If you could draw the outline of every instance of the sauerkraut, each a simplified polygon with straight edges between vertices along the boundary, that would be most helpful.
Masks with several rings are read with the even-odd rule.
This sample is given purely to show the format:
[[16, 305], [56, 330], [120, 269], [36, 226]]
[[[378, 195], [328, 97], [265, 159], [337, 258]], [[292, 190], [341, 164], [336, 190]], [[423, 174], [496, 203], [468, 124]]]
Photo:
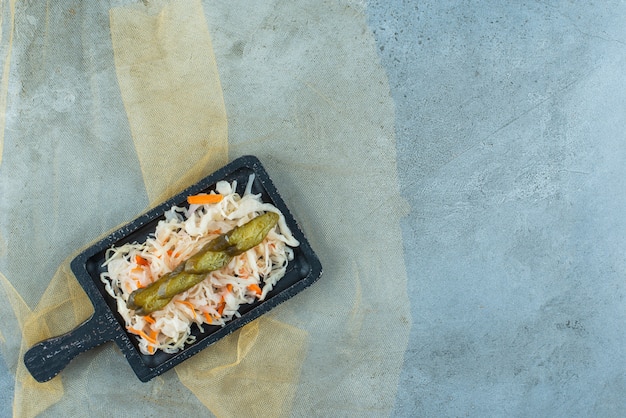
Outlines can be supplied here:
[[[159, 350], [172, 354], [196, 340], [191, 329], [195, 323], [202, 333], [204, 324], [224, 326], [232, 318], [241, 316], [238, 311], [241, 305], [264, 299], [285, 273], [288, 264], [294, 257], [293, 248], [299, 245], [289, 229], [282, 213], [274, 205], [261, 201], [261, 195], [251, 193], [254, 176], [249, 177], [243, 196], [236, 193], [237, 182], [218, 182], [213, 192], [224, 196], [218, 203], [180, 207], [174, 206], [164, 213], [164, 217], [144, 242], [127, 244], [107, 250], [104, 264], [105, 270], [100, 276], [106, 290], [116, 301], [118, 311], [124, 319], [127, 330], [137, 336], [140, 352], [150, 355]], [[209, 273], [201, 283], [174, 297], [166, 307], [145, 316], [136, 315], [127, 305], [128, 298], [134, 290], [145, 287], [173, 269], [202, 248], [207, 242], [267, 211], [276, 212], [280, 216], [277, 226], [271, 230], [261, 244], [232, 259], [226, 267]]]

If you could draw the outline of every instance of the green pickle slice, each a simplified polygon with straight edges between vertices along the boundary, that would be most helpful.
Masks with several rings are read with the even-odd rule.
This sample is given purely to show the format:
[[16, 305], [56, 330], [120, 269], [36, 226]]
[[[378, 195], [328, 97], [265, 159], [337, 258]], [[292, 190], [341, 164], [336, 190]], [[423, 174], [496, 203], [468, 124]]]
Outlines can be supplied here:
[[153, 312], [164, 308], [171, 300], [175, 296], [189, 289], [204, 280], [207, 274], [226, 266], [232, 258], [260, 244], [271, 230], [275, 227], [279, 219], [279, 215], [273, 212], [267, 212], [254, 218], [243, 225], [236, 227], [230, 231], [217, 237], [204, 246], [200, 251], [178, 266], [171, 272], [163, 276], [145, 288], [138, 289], [132, 292], [127, 303], [128, 308], [134, 310], [137, 315], [147, 315]]

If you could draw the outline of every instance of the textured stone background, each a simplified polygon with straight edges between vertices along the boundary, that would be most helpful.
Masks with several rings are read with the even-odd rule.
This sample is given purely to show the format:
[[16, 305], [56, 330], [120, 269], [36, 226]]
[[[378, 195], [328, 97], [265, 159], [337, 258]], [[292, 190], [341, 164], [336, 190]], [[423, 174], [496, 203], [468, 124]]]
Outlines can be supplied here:
[[626, 101], [626, 4], [615, 0], [592, 4], [564, 1], [501, 2], [497, 1], [373, 1], [368, 4], [369, 22], [375, 34], [397, 109], [397, 148], [402, 192], [413, 208], [403, 227], [413, 325], [395, 410], [395, 416], [626, 416], [625, 312], [625, 257]]
[[[625, 306], [626, 236], [625, 208], [626, 141], [626, 2], [608, 1], [592, 4], [564, 1], [367, 1], [368, 22], [376, 38], [382, 63], [387, 71], [396, 108], [397, 149], [402, 193], [412, 208], [403, 226], [413, 325], [396, 401], [395, 416], [626, 416]], [[7, 377], [6, 367], [0, 360], [0, 416], [10, 416], [12, 382]]]

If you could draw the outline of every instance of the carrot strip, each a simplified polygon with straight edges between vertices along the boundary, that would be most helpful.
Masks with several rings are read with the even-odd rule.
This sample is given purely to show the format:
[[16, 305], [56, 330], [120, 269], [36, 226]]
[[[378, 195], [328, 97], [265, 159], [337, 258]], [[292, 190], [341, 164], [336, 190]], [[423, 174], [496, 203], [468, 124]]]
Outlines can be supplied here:
[[189, 204], [212, 204], [219, 203], [224, 197], [220, 194], [200, 194], [198, 195], [188, 196], [187, 200]]
[[149, 315], [147, 315], [143, 317], [145, 321], [151, 324], [155, 324], [156, 321]]
[[149, 342], [156, 345], [157, 343], [156, 339], [155, 339], [151, 337], [146, 334], [142, 330], [138, 330], [134, 328], [130, 327], [127, 327], [128, 331], [132, 333], [140, 336]]
[[221, 302], [218, 306], [217, 313], [218, 311], [219, 316], [222, 316], [225, 306], [225, 302]]
[[262, 289], [258, 286], [260, 285], [255, 284], [251, 284], [246, 287], [251, 291], [255, 292], [257, 295], [261, 295], [262, 293]]
[[145, 266], [149, 266], [149, 261], [142, 257], [138, 255], [136, 255], [135, 260], [137, 264], [138, 265]]
[[228, 283], [227, 286], [228, 293], [229, 292], [233, 293], [231, 292], [233, 292], [233, 288], [232, 284]]
[[[152, 330], [150, 336], [150, 338], [154, 340], [154, 343], [151, 344], [157, 344], [157, 337], [159, 333], [160, 332], [156, 330]], [[150, 354], [154, 354], [156, 348], [151, 345], [148, 345], [147, 348]]]
[[185, 305], [189, 307], [191, 310], [193, 314], [193, 318], [195, 319], [196, 317], [195, 308], [190, 302], [181, 300], [176, 300], [177, 303], [180, 303]]
[[207, 312], [204, 312], [204, 316], [206, 320], [206, 322], [210, 324], [212, 323], [212, 319], [211, 315]]

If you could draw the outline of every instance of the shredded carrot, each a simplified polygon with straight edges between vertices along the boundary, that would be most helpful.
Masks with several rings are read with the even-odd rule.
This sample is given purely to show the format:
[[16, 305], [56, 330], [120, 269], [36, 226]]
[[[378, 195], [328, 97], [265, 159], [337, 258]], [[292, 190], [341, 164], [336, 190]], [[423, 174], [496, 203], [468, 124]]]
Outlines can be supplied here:
[[207, 312], [204, 312], [204, 316], [206, 320], [206, 322], [210, 324], [212, 323], [212, 319], [211, 315]]
[[153, 344], [157, 344], [157, 343], [156, 339], [151, 337], [146, 334], [142, 330], [138, 330], [134, 328], [131, 327], [127, 327], [128, 331], [132, 333], [140, 336], [149, 342]]
[[225, 302], [221, 302], [218, 306], [217, 313], [218, 311], [219, 316], [222, 316], [225, 306], [226, 305]]
[[212, 234], [218, 234], [218, 235], [222, 233], [221, 230], [222, 229], [216, 229], [216, 230], [209, 232]]
[[149, 266], [149, 261], [142, 257], [138, 255], [136, 255], [135, 260], [137, 264], [138, 265], [145, 266]]
[[131, 269], [131, 273], [135, 273], [140, 274], [143, 272], [143, 268], [138, 266]]
[[233, 292], [233, 288], [232, 284], [228, 283], [227, 286], [228, 293], [229, 292], [233, 293], [231, 292]]
[[147, 315], [143, 317], [145, 321], [151, 324], [155, 324], [156, 321], [149, 315]]
[[187, 200], [189, 204], [212, 204], [219, 203], [224, 197], [220, 194], [200, 194], [198, 195], [188, 196]]
[[[160, 331], [152, 330], [150, 336], [150, 338], [154, 340], [154, 343], [151, 344], [157, 344], [157, 337]], [[150, 354], [154, 354], [155, 349], [152, 345], [148, 345], [147, 347]]]
[[191, 310], [193, 314], [193, 318], [195, 319], [196, 317], [195, 308], [189, 301], [177, 300], [175, 301], [178, 303], [180, 303], [185, 305], [189, 307]]
[[247, 286], [248, 289], [254, 292], [258, 295], [261, 295], [262, 293], [262, 289], [258, 286], [260, 285], [255, 284], [251, 284]]
[[180, 252], [174, 252], [173, 250], [169, 250], [168, 249], [167, 254], [170, 258], [176, 258], [180, 257]]

